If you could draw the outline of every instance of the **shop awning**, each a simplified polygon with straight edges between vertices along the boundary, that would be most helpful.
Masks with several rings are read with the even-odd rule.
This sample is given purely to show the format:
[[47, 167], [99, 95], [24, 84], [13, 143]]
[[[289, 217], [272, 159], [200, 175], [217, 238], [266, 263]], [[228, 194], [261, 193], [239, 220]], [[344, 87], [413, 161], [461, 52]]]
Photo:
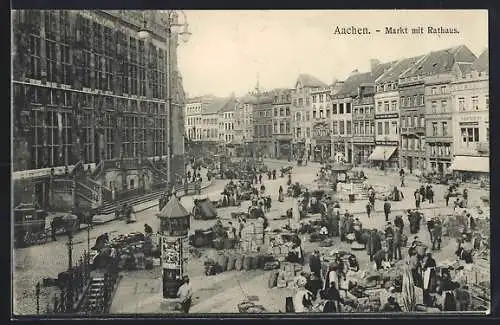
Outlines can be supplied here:
[[477, 172], [488, 173], [490, 172], [489, 161], [489, 157], [467, 156], [455, 156], [454, 160], [452, 164], [452, 170], [457, 171], [462, 171]]
[[376, 146], [374, 150], [368, 158], [368, 160], [377, 161], [385, 161], [389, 160], [394, 153], [397, 148], [396, 146]]

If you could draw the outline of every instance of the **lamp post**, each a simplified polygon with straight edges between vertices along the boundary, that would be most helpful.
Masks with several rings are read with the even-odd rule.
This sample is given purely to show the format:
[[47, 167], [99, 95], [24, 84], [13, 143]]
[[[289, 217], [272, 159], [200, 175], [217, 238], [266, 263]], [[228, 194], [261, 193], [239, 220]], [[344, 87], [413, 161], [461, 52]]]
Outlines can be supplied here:
[[[172, 169], [173, 149], [173, 122], [172, 115], [173, 111], [172, 104], [172, 84], [174, 81], [172, 74], [172, 55], [171, 55], [173, 35], [178, 35], [184, 43], [188, 42], [191, 35], [188, 28], [187, 18], [184, 12], [180, 9], [179, 11], [184, 18], [184, 22], [181, 24], [178, 20], [179, 15], [177, 10], [169, 10], [165, 11], [160, 11], [160, 13], [165, 15], [166, 19], [161, 18], [162, 23], [164, 23], [166, 27], [167, 64], [167, 99], [168, 105], [167, 109], [168, 113], [168, 158], [167, 162], [168, 166], [168, 170], [169, 182], [172, 182], [174, 174]], [[146, 12], [143, 10], [143, 27], [139, 30], [138, 35], [139, 38], [144, 40], [149, 39], [152, 37], [151, 33], [147, 25]]]
[[74, 215], [67, 215], [64, 220], [64, 228], [68, 237], [68, 241], [67, 245], [68, 249], [68, 283], [66, 292], [67, 294], [65, 310], [71, 312], [73, 308], [74, 295], [73, 282], [74, 282], [72, 269], [73, 265], [72, 259], [73, 241], [73, 235], [75, 228], [78, 223], [77, 222], [78, 217]]

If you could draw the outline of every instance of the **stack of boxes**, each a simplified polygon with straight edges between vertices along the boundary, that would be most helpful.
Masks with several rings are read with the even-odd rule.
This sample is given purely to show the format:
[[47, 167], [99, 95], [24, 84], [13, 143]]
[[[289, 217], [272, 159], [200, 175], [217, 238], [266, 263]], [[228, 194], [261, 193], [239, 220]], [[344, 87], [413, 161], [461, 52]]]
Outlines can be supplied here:
[[284, 262], [285, 263], [281, 263], [281, 267], [279, 273], [278, 272], [277, 287], [279, 288], [283, 288], [287, 287], [290, 288], [294, 288], [295, 286], [295, 278], [302, 270], [302, 266], [298, 264], [294, 263]]
[[242, 228], [241, 248], [243, 251], [256, 252], [258, 248], [262, 246], [264, 242], [264, 231], [263, 222], [258, 220], [254, 222], [247, 223], [243, 229]]

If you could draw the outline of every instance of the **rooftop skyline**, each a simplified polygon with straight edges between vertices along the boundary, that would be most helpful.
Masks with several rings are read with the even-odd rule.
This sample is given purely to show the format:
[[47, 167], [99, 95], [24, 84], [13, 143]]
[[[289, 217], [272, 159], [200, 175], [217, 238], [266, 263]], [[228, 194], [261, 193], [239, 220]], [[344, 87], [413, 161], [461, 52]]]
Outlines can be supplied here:
[[[488, 22], [486, 10], [358, 10], [288, 10], [245, 10], [201, 11], [185, 11], [192, 34], [189, 43], [179, 46], [179, 63], [185, 90], [190, 97], [210, 94], [222, 97], [230, 96], [234, 92], [238, 97], [254, 90], [258, 77], [260, 89], [293, 88], [299, 73], [309, 74], [330, 85], [334, 79], [345, 80], [354, 69], [364, 73], [370, 70], [370, 59], [377, 59], [382, 63], [421, 55], [455, 46], [466, 45], [477, 57], [488, 47]], [[431, 27], [458, 28], [459, 34], [425, 34], [392, 35], [384, 34], [385, 27], [420, 27]], [[333, 35], [336, 27], [366, 27], [373, 32], [369, 35]], [[381, 29], [379, 34], [374, 29]]]

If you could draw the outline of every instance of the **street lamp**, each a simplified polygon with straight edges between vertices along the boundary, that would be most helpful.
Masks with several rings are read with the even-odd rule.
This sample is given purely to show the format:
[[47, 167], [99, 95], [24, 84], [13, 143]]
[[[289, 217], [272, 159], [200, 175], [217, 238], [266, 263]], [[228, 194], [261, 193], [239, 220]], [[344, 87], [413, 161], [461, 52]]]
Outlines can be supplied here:
[[65, 305], [66, 310], [71, 311], [73, 307], [74, 298], [73, 277], [72, 267], [73, 267], [72, 259], [73, 241], [73, 235], [77, 225], [78, 225], [78, 217], [72, 214], [69, 214], [63, 218], [63, 223], [64, 229], [68, 237], [68, 241], [67, 245], [68, 249], [68, 285], [66, 289], [67, 296], [66, 303], [66, 307]]
[[[172, 106], [172, 84], [173, 80], [171, 67], [172, 63], [171, 46], [172, 48], [172, 35], [178, 35], [184, 43], [188, 42], [191, 35], [188, 25], [186, 15], [181, 9], [180, 12], [184, 18], [184, 22], [179, 24], [179, 16], [176, 10], [168, 10], [159, 12], [163, 14], [168, 18], [166, 20], [161, 18], [162, 23], [164, 23], [166, 27], [167, 44], [167, 74], [168, 82], [167, 80], [168, 120], [168, 130], [169, 134], [168, 145], [168, 157], [167, 161], [168, 165], [168, 170], [169, 182], [171, 182], [173, 177], [172, 165], [173, 149], [173, 134], [172, 129], [173, 125], [172, 114], [173, 111]], [[143, 27], [139, 30], [138, 35], [139, 38], [145, 40], [151, 38], [151, 33], [147, 25], [146, 12], [143, 10]]]

